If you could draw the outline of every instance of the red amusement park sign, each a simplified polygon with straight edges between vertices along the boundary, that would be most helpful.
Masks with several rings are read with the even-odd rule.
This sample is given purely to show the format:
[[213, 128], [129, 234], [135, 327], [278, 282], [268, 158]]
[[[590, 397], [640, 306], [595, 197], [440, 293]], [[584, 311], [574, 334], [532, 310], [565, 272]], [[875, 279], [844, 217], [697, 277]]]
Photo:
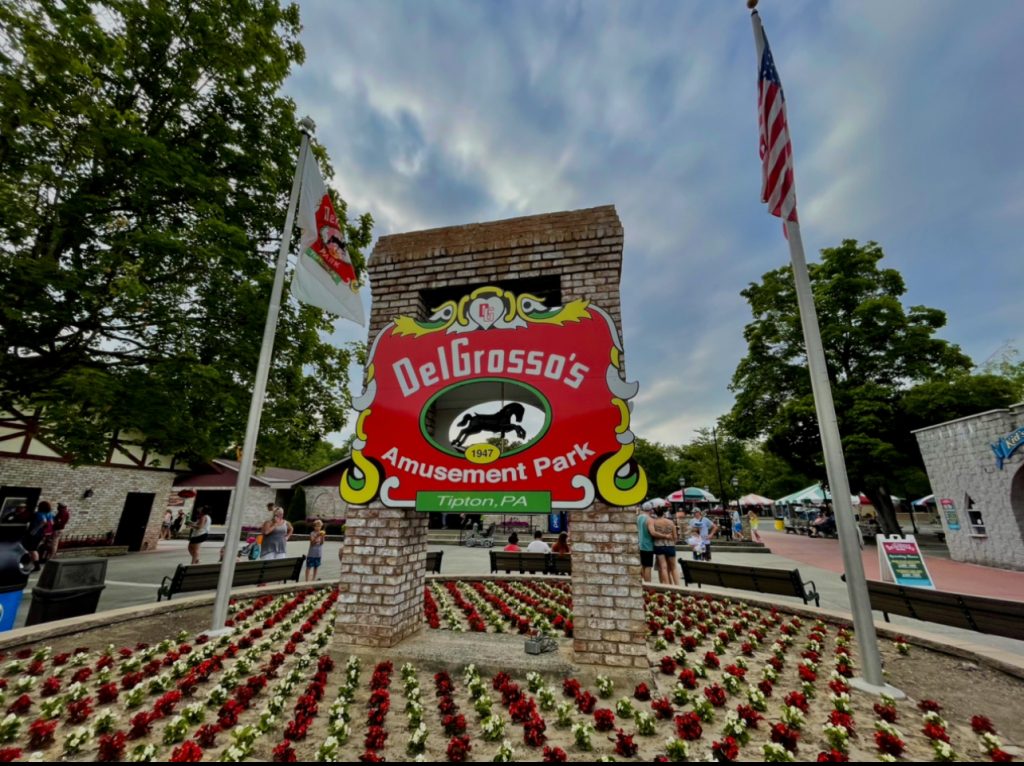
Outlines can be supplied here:
[[364, 504], [378, 498], [384, 505], [436, 511], [537, 512], [558, 508], [585, 508], [597, 499], [619, 506], [640, 503], [647, 491], [646, 477], [633, 458], [634, 438], [629, 429], [629, 399], [636, 394], [637, 384], [624, 382], [620, 373], [622, 349], [613, 321], [605, 312], [581, 299], [551, 310], [533, 295], [517, 295], [497, 287], [486, 287], [441, 306], [425, 323], [401, 316], [379, 334], [372, 345], [365, 392], [355, 403], [359, 411], [353, 455], [354, 467], [344, 474], [340, 488], [342, 497], [350, 504]]

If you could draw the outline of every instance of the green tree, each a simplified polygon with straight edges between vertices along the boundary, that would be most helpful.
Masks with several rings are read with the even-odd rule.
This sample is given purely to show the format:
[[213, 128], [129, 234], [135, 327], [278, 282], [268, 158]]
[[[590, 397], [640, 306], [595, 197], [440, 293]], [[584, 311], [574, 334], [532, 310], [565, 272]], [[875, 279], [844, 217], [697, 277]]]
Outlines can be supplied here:
[[[912, 494], [927, 489], [927, 481], [911, 429], [921, 426], [924, 416], [940, 421], [957, 415], [964, 407], [949, 408], [941, 403], [938, 392], [956, 389], [962, 406], [983, 408], [1005, 406], [1009, 387], [976, 382], [969, 374], [971, 360], [954, 345], [933, 336], [946, 323], [943, 311], [922, 306], [903, 307], [904, 281], [897, 271], [878, 266], [884, 255], [878, 244], [844, 240], [841, 246], [823, 250], [821, 263], [808, 265], [851, 484], [870, 497], [887, 532], [899, 530], [889, 492]], [[787, 267], [772, 271], [742, 292], [750, 304], [754, 319], [744, 330], [749, 350], [734, 374], [731, 387], [737, 400], [728, 418], [729, 431], [743, 438], [763, 438], [766, 450], [782, 458], [794, 472], [824, 480], [825, 472], [791, 270]]]
[[[79, 462], [102, 458], [110, 432], [129, 430], [144, 433], [149, 445], [165, 452], [205, 459], [241, 442], [299, 137], [294, 104], [278, 92], [291, 67], [303, 61], [298, 8], [271, 0], [65, 0], [0, 0], [0, 292], [0, 397], [23, 406], [41, 407], [52, 438]], [[278, 456], [313, 449], [322, 437], [343, 427], [349, 403], [347, 368], [353, 352], [322, 341], [332, 324], [322, 310], [286, 302], [282, 309], [263, 419], [259, 461], [282, 464]], [[371, 238], [372, 219], [364, 215], [355, 225], [345, 224], [356, 269]], [[316, 149], [323, 171], [331, 176], [325, 152]], [[345, 204], [336, 199], [339, 215], [345, 220]]]

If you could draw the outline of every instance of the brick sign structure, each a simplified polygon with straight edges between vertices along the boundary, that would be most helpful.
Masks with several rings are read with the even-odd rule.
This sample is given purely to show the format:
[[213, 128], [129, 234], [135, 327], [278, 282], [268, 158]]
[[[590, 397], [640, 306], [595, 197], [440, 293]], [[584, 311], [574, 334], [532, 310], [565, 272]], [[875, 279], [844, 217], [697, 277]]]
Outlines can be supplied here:
[[354, 466], [342, 478], [341, 495], [349, 504], [342, 568], [342, 631], [355, 643], [390, 646], [417, 631], [421, 625], [427, 521], [424, 511], [543, 512], [568, 509], [573, 543], [574, 644], [578, 663], [622, 667], [645, 667], [644, 621], [635, 534], [635, 507], [646, 494], [646, 479], [634, 460], [628, 401], [637, 391], [625, 378], [625, 357], [619, 336], [619, 288], [623, 234], [616, 212], [611, 206], [389, 236], [380, 239], [368, 264], [374, 299], [370, 333], [372, 344], [353, 453]]

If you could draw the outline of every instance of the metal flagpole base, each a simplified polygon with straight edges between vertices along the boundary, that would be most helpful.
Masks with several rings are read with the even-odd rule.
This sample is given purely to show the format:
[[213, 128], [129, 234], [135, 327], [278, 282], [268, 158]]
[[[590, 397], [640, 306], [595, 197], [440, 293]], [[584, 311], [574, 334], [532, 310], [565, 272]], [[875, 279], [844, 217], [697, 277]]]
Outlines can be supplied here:
[[233, 634], [235, 631], [235, 627], [223, 627], [218, 629], [205, 631], [202, 633], [211, 639]]
[[854, 689], [865, 692], [874, 696], [879, 696], [884, 693], [896, 700], [905, 699], [907, 695], [901, 690], [887, 683], [880, 686], [870, 683], [862, 677], [855, 677], [848, 680], [849, 686]]

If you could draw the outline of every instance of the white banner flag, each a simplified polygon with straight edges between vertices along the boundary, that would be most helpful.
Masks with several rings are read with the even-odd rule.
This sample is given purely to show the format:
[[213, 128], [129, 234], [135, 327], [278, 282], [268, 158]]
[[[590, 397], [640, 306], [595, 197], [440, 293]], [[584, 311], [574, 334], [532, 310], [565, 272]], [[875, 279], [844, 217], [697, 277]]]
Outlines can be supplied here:
[[291, 288], [292, 294], [300, 301], [339, 315], [365, 326], [365, 317], [358, 289], [355, 271], [346, 249], [345, 237], [321, 176], [314, 156], [308, 151], [303, 167], [298, 212], [301, 234], [300, 249]]

